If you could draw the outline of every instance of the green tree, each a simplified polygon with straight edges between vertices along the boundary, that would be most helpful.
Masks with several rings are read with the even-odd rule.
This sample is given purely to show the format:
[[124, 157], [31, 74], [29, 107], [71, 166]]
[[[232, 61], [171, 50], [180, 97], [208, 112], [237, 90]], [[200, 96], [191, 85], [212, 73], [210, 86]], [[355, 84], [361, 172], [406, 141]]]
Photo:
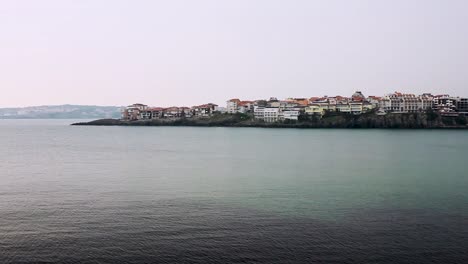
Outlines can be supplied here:
[[465, 115], [464, 114], [460, 114], [456, 119], [456, 123], [459, 125], [464, 125], [466, 126], [468, 122], [467, 123], [467, 119]]

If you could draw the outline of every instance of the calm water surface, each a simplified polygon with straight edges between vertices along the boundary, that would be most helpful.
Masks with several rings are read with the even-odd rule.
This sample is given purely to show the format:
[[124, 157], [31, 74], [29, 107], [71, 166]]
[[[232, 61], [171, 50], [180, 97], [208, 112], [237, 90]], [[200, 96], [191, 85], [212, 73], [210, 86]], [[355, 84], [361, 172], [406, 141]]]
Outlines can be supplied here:
[[0, 263], [468, 263], [468, 131], [414, 130], [306, 130], [282, 129], [161, 127], [70, 127], [71, 120], [1, 120], [0, 125]]

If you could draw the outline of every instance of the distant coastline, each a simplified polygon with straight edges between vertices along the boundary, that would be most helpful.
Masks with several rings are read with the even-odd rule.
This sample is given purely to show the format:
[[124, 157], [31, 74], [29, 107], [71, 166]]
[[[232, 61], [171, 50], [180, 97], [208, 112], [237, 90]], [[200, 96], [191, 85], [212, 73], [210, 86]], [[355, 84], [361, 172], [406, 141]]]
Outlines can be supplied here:
[[209, 127], [248, 127], [271, 128], [347, 128], [351, 129], [355, 128], [378, 129], [468, 129], [468, 120], [466, 116], [462, 115], [455, 117], [446, 117], [436, 113], [393, 113], [385, 115], [378, 115], [374, 112], [360, 115], [356, 115], [337, 113], [326, 115], [321, 118], [317, 118], [313, 117], [296, 121], [288, 120], [272, 123], [254, 119], [253, 115], [243, 114], [215, 114], [211, 117], [199, 118], [184, 118], [157, 120], [143, 120], [131, 121], [116, 119], [101, 119], [88, 122], [83, 122], [71, 124], [77, 126], [186, 126]]
[[42, 106], [19, 107], [11, 108], [0, 108], [0, 119], [85, 119], [110, 118], [118, 118], [121, 114], [121, 107], [113, 106], [104, 106], [82, 105], [44, 105]]

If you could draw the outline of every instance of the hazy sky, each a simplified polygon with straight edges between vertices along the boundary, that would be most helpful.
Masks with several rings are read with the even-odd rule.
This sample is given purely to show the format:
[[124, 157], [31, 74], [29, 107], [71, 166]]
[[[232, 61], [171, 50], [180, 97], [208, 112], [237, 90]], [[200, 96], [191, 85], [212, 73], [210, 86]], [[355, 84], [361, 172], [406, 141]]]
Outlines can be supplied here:
[[350, 95], [356, 90], [361, 90], [367, 95], [379, 95], [397, 90], [415, 93], [429, 92], [468, 96], [468, 0], [324, 0], [320, 1], [270, 0], [125, 0], [0, 0], [0, 107], [69, 103], [74, 104], [122, 105], [138, 102], [163, 106], [176, 105], [190, 105], [211, 102], [223, 104], [228, 98], [255, 99], [271, 97], [308, 97], [316, 95]]

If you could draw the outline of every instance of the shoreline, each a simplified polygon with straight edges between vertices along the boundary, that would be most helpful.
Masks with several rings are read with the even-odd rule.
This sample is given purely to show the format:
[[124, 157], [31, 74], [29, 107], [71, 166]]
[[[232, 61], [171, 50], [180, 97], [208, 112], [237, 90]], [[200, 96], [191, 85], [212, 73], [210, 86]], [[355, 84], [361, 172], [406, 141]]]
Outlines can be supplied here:
[[372, 114], [365, 114], [356, 116], [340, 114], [318, 118], [310, 118], [305, 120], [293, 121], [289, 120], [280, 122], [268, 123], [255, 119], [248, 115], [238, 115], [218, 114], [211, 117], [203, 118], [156, 119], [150, 120], [127, 121], [118, 119], [101, 119], [88, 122], [81, 122], [70, 124], [74, 126], [163, 126], [208, 127], [243, 127], [266, 128], [274, 128], [325, 129], [424, 129], [454, 129], [461, 130], [468, 129], [468, 120], [465, 116], [455, 117], [431, 116], [424, 113], [413, 113], [409, 114], [390, 114], [383, 116]]

